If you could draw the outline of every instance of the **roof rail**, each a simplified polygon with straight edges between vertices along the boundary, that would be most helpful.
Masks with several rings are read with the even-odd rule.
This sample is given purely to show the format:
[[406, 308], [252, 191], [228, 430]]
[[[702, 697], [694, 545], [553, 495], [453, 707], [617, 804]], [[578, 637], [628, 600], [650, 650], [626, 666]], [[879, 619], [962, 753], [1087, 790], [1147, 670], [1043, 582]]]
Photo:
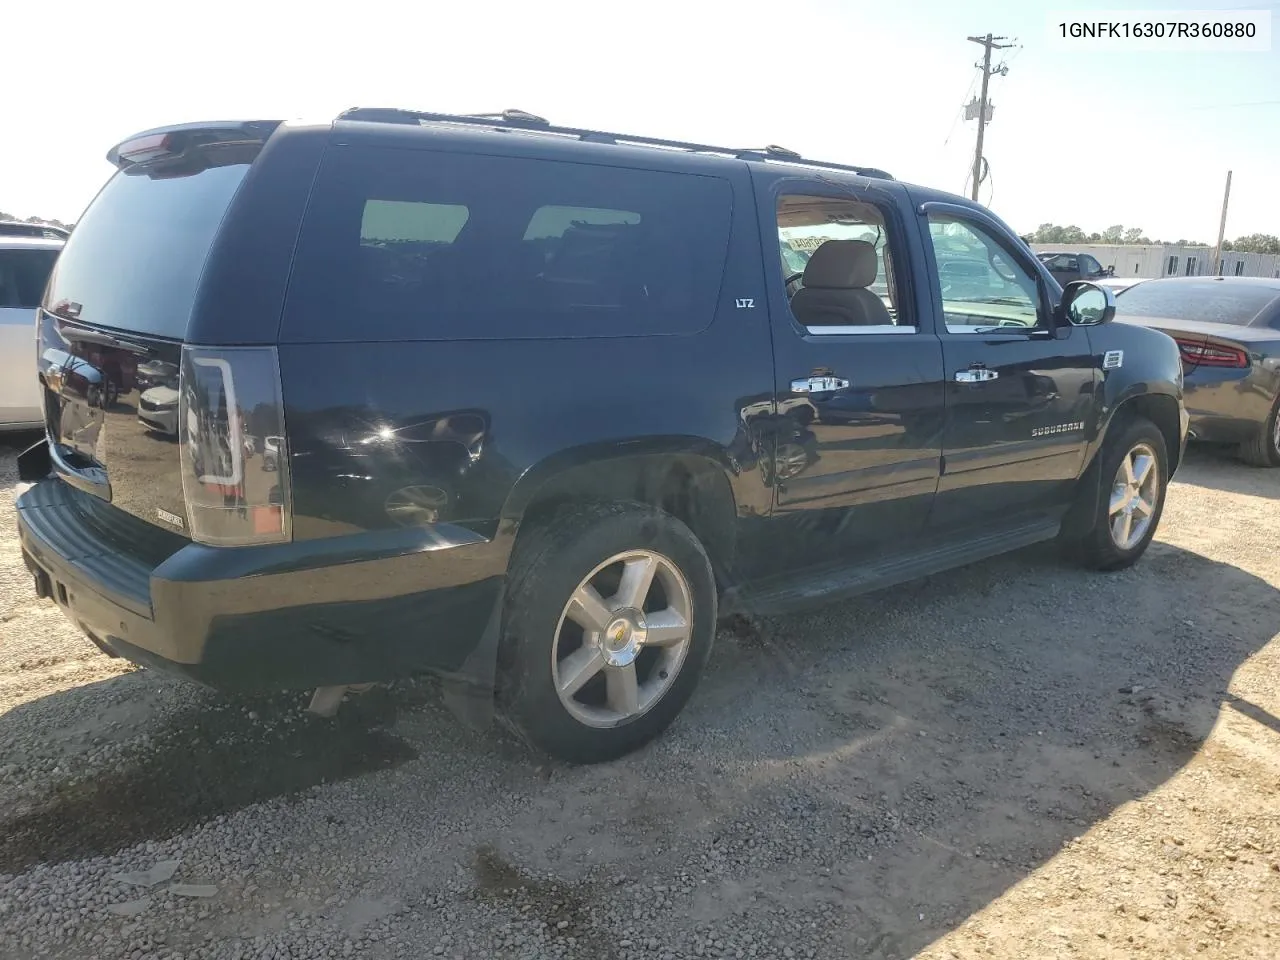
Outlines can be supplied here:
[[806, 159], [794, 151], [775, 145], [758, 148], [734, 148], [553, 125], [544, 118], [519, 109], [511, 109], [489, 114], [450, 114], [408, 110], [399, 108], [355, 107], [342, 112], [337, 119], [370, 122], [410, 124], [438, 123], [471, 125], [497, 130], [526, 130], [573, 138], [585, 142], [656, 147], [687, 152], [719, 155], [743, 160], [784, 162], [825, 169], [848, 171], [862, 176], [892, 180], [892, 175], [880, 169]]

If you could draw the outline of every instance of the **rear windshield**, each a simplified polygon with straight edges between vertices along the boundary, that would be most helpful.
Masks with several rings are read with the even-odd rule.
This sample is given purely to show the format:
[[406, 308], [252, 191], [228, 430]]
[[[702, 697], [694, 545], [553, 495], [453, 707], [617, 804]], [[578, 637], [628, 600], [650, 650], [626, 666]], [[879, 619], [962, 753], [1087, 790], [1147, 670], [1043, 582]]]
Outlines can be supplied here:
[[1200, 282], [1146, 282], [1126, 289], [1116, 296], [1117, 314], [1139, 317], [1166, 318], [1240, 325], [1248, 325], [1273, 301], [1280, 297], [1280, 291], [1269, 287], [1241, 285], [1215, 280]]
[[164, 177], [136, 169], [115, 174], [80, 219], [58, 262], [45, 303], [50, 306], [66, 301], [79, 305], [78, 319], [87, 323], [181, 340], [185, 334], [196, 294], [199, 277], [219, 224], [250, 165], [246, 162], [209, 167], [197, 173]]
[[39, 304], [51, 271], [58, 256], [58, 249], [0, 249], [0, 308], [35, 308]]

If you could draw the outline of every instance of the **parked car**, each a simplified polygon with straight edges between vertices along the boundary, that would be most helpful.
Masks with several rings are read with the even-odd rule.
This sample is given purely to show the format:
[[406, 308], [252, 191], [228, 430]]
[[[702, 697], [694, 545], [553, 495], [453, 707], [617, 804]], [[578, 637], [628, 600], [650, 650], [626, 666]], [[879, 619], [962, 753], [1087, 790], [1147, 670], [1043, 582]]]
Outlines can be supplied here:
[[1144, 281], [1145, 278], [1135, 278], [1131, 277], [1121, 278], [1106, 276], [1094, 280], [1093, 282], [1100, 286], [1110, 289], [1113, 293], [1118, 294]]
[[1126, 290], [1117, 299], [1118, 317], [1127, 323], [1159, 329], [1175, 339], [1182, 357], [1187, 408], [1192, 439], [1238, 446], [1241, 457], [1252, 465], [1280, 467], [1280, 279], [1231, 277], [1172, 277], [1150, 280]]
[[178, 430], [179, 390], [172, 386], [161, 384], [148, 388], [140, 393], [137, 408], [138, 419], [148, 429], [166, 435], [177, 436]]
[[[82, 217], [49, 283], [41, 331], [102, 366], [127, 351], [135, 370], [177, 366], [181, 413], [177, 445], [149, 436], [129, 406], [94, 407], [78, 383], [47, 390], [49, 438], [21, 455], [20, 475], [36, 483], [17, 502], [22, 550], [40, 595], [54, 598], [103, 650], [226, 689], [316, 688], [318, 701], [353, 685], [435, 671], [550, 753], [577, 762], [617, 757], [658, 735], [691, 696], [722, 615], [776, 613], [895, 584], [1056, 537], [1086, 566], [1110, 570], [1134, 564], [1152, 539], [1186, 436], [1178, 348], [1164, 334], [1112, 323], [1114, 296], [1090, 282], [1060, 288], [1021, 240], [984, 207], [868, 169], [805, 160], [780, 148], [746, 151], [565, 128], [516, 111], [486, 118], [357, 108], [326, 124], [193, 124], [139, 133], [108, 153], [118, 171]], [[985, 282], [944, 293], [955, 262], [985, 264]], [[809, 246], [799, 278], [775, 251]], [[243, 437], [264, 437], [262, 458], [244, 455]]]
[[1059, 252], [1043, 252], [1036, 255], [1058, 282], [1063, 285], [1079, 280], [1087, 280], [1096, 281], [1113, 275], [1114, 268], [1104, 268], [1092, 255], [1085, 253]]
[[44, 421], [40, 401], [40, 384], [36, 374], [36, 312], [55, 261], [63, 245], [61, 240], [19, 236], [0, 236], [0, 432], [26, 430], [39, 427]]
[[15, 237], [24, 237], [59, 240], [64, 240], [70, 236], [70, 230], [50, 224], [9, 220], [0, 220], [0, 238]]

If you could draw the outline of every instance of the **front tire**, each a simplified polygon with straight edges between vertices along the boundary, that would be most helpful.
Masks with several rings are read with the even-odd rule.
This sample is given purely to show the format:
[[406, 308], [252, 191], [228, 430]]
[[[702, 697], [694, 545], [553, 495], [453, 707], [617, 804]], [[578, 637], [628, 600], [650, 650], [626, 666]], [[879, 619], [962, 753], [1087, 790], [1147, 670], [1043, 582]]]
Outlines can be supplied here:
[[1108, 439], [1099, 455], [1099, 470], [1104, 485], [1098, 500], [1093, 526], [1086, 535], [1074, 543], [1074, 552], [1081, 565], [1098, 570], [1118, 570], [1132, 566], [1145, 552], [1154, 536], [1162, 513], [1169, 475], [1167, 450], [1163, 434], [1150, 420], [1136, 416], [1126, 424], [1117, 425], [1118, 433]]
[[622, 757], [657, 736], [673, 721], [692, 693], [712, 648], [717, 612], [716, 589], [710, 561], [696, 536], [679, 520], [655, 508], [636, 503], [608, 503], [562, 509], [521, 536], [511, 564], [499, 665], [498, 705], [509, 723], [536, 747], [557, 758], [576, 763], [593, 763]]
[[1261, 467], [1280, 467], [1280, 398], [1273, 406], [1267, 419], [1259, 426], [1256, 435], [1240, 445], [1239, 452], [1240, 458], [1246, 463]]

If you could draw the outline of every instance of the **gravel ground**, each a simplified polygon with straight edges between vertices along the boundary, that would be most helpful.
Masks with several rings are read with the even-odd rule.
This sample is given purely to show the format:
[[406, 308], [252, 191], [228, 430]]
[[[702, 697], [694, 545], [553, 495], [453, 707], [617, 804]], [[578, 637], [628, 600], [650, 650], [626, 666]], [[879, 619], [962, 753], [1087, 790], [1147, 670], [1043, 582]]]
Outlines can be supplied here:
[[1214, 454], [1195, 452], [1172, 489], [1158, 540], [1136, 569], [1116, 575], [1084, 574], [1038, 548], [816, 613], [721, 632], [708, 674], [685, 714], [661, 741], [621, 762], [585, 769], [548, 764], [498, 733], [460, 726], [428, 682], [360, 696], [331, 721], [301, 715], [302, 697], [228, 699], [103, 656], [47, 602], [35, 600], [17, 549], [11, 503], [17, 487], [12, 448], [0, 448], [0, 958], [361, 958], [988, 957], [1280, 956], [1280, 642], [1279, 473], [1251, 469]]

